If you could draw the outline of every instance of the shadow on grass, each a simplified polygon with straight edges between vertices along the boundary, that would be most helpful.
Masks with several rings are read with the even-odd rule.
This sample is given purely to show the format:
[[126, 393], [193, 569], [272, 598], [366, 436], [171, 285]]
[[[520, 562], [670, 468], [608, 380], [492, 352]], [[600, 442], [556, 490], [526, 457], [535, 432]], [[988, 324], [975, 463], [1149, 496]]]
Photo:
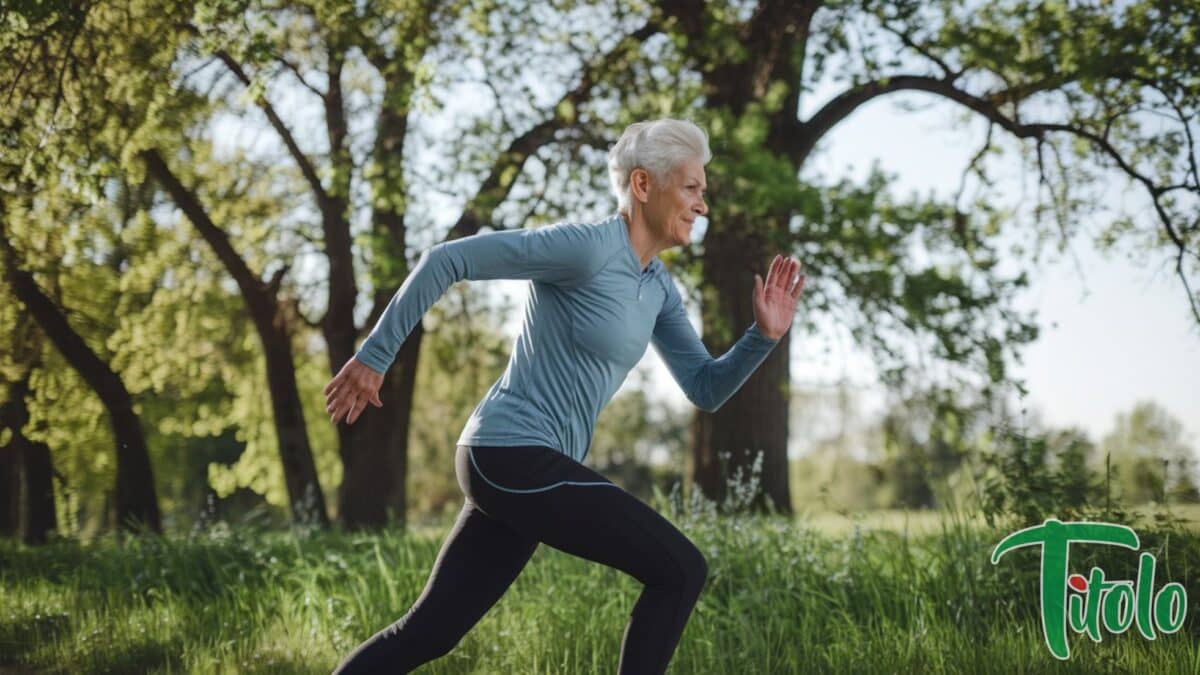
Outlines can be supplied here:
[[[57, 639], [69, 630], [71, 624], [69, 615], [62, 613], [27, 616], [0, 621], [0, 669], [8, 669], [16, 666], [25, 667], [25, 656], [40, 644]], [[29, 672], [24, 670], [18, 670], [14, 672]]]
[[182, 669], [182, 662], [178, 653], [180, 641], [173, 639], [170, 643], [151, 641], [129, 644], [114, 653], [106, 654], [101, 663], [89, 664], [88, 672], [111, 673], [144, 673], [169, 667], [172, 672]]
[[330, 672], [332, 668], [323, 664], [307, 663], [295, 660], [279, 659], [269, 659], [255, 664], [255, 672], [272, 675], [296, 675], [325, 674]]
[[53, 664], [47, 666], [36, 662], [44, 659], [48, 644], [70, 642], [71, 620], [66, 613], [22, 617], [18, 619], [0, 622], [0, 675], [12, 673], [56, 672], [123, 673], [141, 673], [168, 667], [172, 670], [180, 670], [182, 663], [178, 652], [181, 641], [177, 635], [157, 640], [124, 641], [119, 645], [106, 645], [90, 648], [79, 645], [65, 645]]

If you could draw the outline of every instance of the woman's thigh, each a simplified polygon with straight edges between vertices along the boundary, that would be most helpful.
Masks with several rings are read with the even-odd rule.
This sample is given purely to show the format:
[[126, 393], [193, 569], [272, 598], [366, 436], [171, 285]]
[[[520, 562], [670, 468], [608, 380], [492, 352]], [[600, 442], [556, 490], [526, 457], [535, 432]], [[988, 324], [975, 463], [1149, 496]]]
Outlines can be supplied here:
[[590, 468], [553, 449], [536, 447], [459, 447], [455, 463], [460, 483], [469, 499], [487, 513], [520, 532], [557, 549], [622, 570], [647, 585], [676, 584], [706, 567], [702, 553], [670, 521], [624, 490]]
[[539, 543], [484, 513], [469, 501], [465, 501], [459, 515], [443, 543], [422, 593], [416, 603], [419, 607], [426, 605], [470, 617], [472, 623], [498, 600], [520, 573]]

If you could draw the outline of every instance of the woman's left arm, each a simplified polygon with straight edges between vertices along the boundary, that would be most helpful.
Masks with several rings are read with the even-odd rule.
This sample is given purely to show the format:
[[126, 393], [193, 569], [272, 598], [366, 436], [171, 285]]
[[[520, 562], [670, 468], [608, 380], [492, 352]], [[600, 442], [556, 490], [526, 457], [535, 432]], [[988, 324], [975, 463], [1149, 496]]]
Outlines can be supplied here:
[[714, 359], [703, 344], [687, 317], [677, 290], [669, 283], [667, 299], [655, 325], [652, 341], [656, 350], [689, 400], [700, 409], [711, 412], [719, 408], [738, 390], [765, 359], [781, 337], [790, 328], [796, 305], [802, 293], [804, 276], [794, 281], [800, 263], [777, 256], [773, 262], [765, 282], [757, 275], [753, 297], [755, 321], [741, 338], [722, 356]]

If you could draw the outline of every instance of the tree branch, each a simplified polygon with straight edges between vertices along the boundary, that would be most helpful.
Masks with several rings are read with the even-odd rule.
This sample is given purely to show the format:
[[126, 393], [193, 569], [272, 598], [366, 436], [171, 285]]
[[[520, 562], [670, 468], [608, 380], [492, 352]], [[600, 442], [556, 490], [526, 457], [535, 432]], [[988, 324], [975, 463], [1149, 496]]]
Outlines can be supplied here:
[[16, 251], [9, 240], [4, 221], [0, 220], [0, 271], [15, 295], [46, 335], [67, 361], [104, 401], [106, 408], [114, 396], [124, 396], [124, 400], [128, 401], [128, 393], [119, 377], [111, 368], [108, 362], [96, 353], [70, 324], [64, 311], [40, 288], [31, 272], [21, 268]]
[[1103, 155], [1107, 156], [1129, 177], [1144, 187], [1150, 196], [1157, 215], [1169, 238], [1178, 250], [1176, 270], [1187, 290], [1189, 306], [1200, 324], [1200, 299], [1191, 292], [1183, 265], [1183, 258], [1190, 255], [1200, 260], [1200, 252], [1190, 251], [1175, 226], [1160, 198], [1176, 186], [1159, 186], [1154, 180], [1137, 170], [1111, 143], [1107, 137], [1085, 128], [1064, 123], [1022, 123], [1003, 114], [995, 103], [957, 88], [947, 79], [912, 75], [900, 75], [874, 81], [850, 88], [830, 101], [805, 122], [801, 123], [804, 141], [802, 151], [792, 159], [800, 164], [815, 145], [817, 140], [861, 105], [884, 94], [906, 90], [927, 92], [941, 96], [976, 112], [1018, 138], [1034, 138], [1040, 145], [1051, 132], [1063, 133], [1087, 140]]
[[1037, 93], [1050, 90], [1070, 82], [1073, 78], [1055, 76], [1044, 78], [1038, 81], [1021, 83], [998, 91], [987, 94], [982, 98], [995, 106], [1001, 106], [1005, 104], [1015, 104], [1028, 98]]
[[155, 148], [141, 151], [140, 156], [146, 164], [149, 174], [155, 178], [206, 241], [238, 285], [246, 302], [254, 316], [273, 316], [275, 312], [275, 298], [267, 293], [268, 289], [252, 271], [231, 244], [226, 233], [214, 224], [206, 211], [192, 191], [186, 188], [174, 174]]
[[960, 202], [965, 191], [967, 177], [973, 171], [978, 175], [983, 183], [990, 186], [990, 181], [988, 181], [982, 168], [977, 167], [993, 144], [992, 141], [993, 131], [995, 127], [995, 123], [989, 123], [984, 144], [974, 156], [968, 165], [964, 170], [953, 202], [956, 208]]
[[881, 21], [881, 26], [887, 31], [897, 36], [903, 44], [936, 64], [942, 71], [943, 77], [949, 81], [956, 81], [963, 73], [966, 68], [952, 68], [941, 58], [913, 40], [910, 34], [894, 27], [889, 22]]
[[639, 29], [619, 41], [613, 49], [585, 68], [579, 83], [557, 102], [550, 117], [514, 139], [494, 163], [489, 174], [476, 193], [468, 202], [458, 220], [445, 237], [446, 241], [475, 234], [484, 223], [485, 217], [505, 200], [527, 158], [554, 138], [556, 132], [575, 123], [578, 108], [587, 101], [595, 84], [629, 51], [638, 48], [642, 42], [659, 31], [656, 20], [651, 19]]
[[275, 271], [265, 285], [266, 292], [273, 297], [277, 296], [284, 277], [290, 269], [291, 263], [285, 263]]
[[[322, 205], [323, 211], [331, 207], [337, 210], [338, 220], [342, 217], [341, 210], [349, 194], [350, 172], [352, 159], [345, 147], [348, 134], [348, 126], [341, 79], [345, 53], [338, 45], [330, 45], [328, 51], [328, 94], [324, 98], [326, 127], [329, 140], [330, 161], [334, 168], [331, 188], [325, 198], [330, 201]], [[336, 176], [343, 176], [340, 180]], [[326, 221], [331, 214], [327, 214]]]
[[322, 329], [322, 321], [310, 319], [301, 309], [301, 299], [298, 295], [284, 300], [290, 308], [297, 319], [310, 328], [318, 330]]
[[[256, 104], [260, 107], [298, 165], [302, 173], [317, 197], [318, 204], [323, 205], [328, 198], [325, 190], [311, 162], [299, 147], [290, 131], [276, 112], [274, 108], [264, 95], [260, 94], [256, 98]], [[248, 88], [252, 85], [251, 79], [229, 53], [223, 50], [219, 50], [216, 55], [237, 78]]]
[[281, 65], [288, 69], [300, 84], [323, 100], [325, 99], [325, 93], [316, 88], [314, 85], [310, 84], [300, 71], [298, 65], [290, 61], [284, 55], [280, 54], [274, 57]]

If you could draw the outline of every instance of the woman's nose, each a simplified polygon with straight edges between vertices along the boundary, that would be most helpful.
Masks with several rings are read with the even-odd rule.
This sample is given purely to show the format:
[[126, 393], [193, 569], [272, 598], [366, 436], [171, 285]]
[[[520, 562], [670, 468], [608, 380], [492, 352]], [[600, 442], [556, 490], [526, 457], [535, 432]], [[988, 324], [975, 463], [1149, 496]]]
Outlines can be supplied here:
[[702, 197], [698, 203], [697, 207], [695, 209], [699, 215], [703, 216], [708, 213], [708, 207], [706, 203]]

